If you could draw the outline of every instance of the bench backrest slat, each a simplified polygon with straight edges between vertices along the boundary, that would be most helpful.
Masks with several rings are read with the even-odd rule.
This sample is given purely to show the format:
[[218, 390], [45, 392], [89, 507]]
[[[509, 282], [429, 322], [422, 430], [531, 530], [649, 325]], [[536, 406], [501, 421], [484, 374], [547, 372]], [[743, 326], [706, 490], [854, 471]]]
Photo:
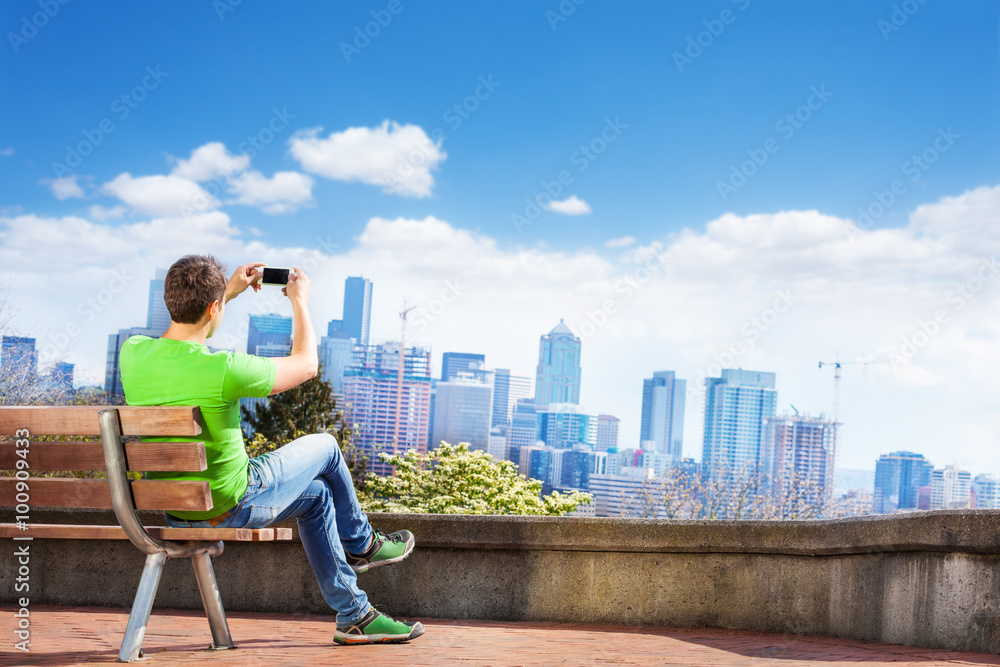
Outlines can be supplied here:
[[[98, 479], [43, 478], [28, 478], [28, 506], [99, 508], [106, 509], [113, 508], [108, 480]], [[136, 509], [145, 510], [208, 511], [213, 505], [208, 481], [135, 480], [131, 484]], [[0, 505], [15, 506], [17, 494], [17, 478], [1, 477], [0, 482]]]
[[[0, 441], [0, 470], [14, 470], [18, 460], [24, 458], [28, 463], [28, 470], [74, 470], [105, 471], [106, 466], [101, 442], [29, 442], [29, 447], [16, 447], [16, 441]], [[158, 471], [204, 471], [207, 467], [204, 442], [133, 442], [125, 444], [128, 469], [135, 472]]]
[[[18, 429], [27, 429], [31, 435], [56, 435], [83, 436], [100, 435], [100, 430], [97, 413], [114, 406], [1, 406], [0, 411], [0, 434], [13, 437]], [[195, 436], [201, 434], [200, 413], [198, 407], [188, 406], [118, 406], [123, 436]]]

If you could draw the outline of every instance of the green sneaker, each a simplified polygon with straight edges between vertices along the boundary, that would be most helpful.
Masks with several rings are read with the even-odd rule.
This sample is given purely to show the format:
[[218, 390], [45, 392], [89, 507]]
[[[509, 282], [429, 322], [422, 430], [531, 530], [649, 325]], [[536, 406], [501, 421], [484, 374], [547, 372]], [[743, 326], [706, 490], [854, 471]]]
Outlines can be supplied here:
[[334, 641], [339, 644], [345, 645], [379, 643], [400, 643], [421, 636], [425, 631], [424, 626], [419, 622], [396, 621], [387, 615], [371, 607], [367, 614], [360, 620], [351, 625], [345, 626], [338, 625], [334, 637]]
[[348, 563], [356, 573], [362, 573], [371, 568], [398, 562], [406, 558], [414, 548], [415, 538], [409, 530], [401, 530], [388, 534], [376, 528], [373, 534], [373, 542], [367, 551], [362, 554], [356, 554], [346, 553], [346, 558]]

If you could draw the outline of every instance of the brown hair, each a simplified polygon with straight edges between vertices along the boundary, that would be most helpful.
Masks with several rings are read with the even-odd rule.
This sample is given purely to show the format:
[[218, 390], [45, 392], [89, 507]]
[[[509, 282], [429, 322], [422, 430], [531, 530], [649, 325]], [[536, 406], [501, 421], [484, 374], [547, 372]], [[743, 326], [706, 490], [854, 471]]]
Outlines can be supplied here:
[[225, 267], [211, 255], [187, 255], [176, 261], [167, 272], [164, 284], [164, 300], [172, 320], [179, 323], [194, 324], [200, 320], [211, 303], [224, 298], [227, 281], [225, 274]]

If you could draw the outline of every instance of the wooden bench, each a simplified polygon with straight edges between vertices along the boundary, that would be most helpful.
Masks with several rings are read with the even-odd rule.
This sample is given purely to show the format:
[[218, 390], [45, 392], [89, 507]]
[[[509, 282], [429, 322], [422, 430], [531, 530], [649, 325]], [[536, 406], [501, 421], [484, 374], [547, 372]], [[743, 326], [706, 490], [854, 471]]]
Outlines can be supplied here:
[[[140, 658], [142, 642], [163, 567], [168, 558], [191, 558], [213, 639], [210, 649], [234, 649], [211, 560], [222, 553], [224, 540], [259, 542], [292, 539], [291, 528], [240, 529], [143, 527], [135, 510], [204, 511], [213, 509], [208, 481], [129, 480], [127, 471], [204, 471], [207, 466], [204, 442], [184, 440], [201, 434], [198, 407], [0, 407], [0, 434], [12, 439], [0, 442], [0, 470], [16, 470], [16, 477], [0, 477], [0, 504], [12, 508], [28, 505], [26, 524], [0, 523], [0, 538], [119, 540], [128, 539], [147, 556], [118, 658], [127, 663]], [[30, 510], [39, 507], [113, 508], [119, 525], [30, 524]], [[33, 470], [106, 470], [108, 479], [44, 478], [30, 476]], [[34, 439], [39, 436], [101, 436], [101, 442], [41, 442]], [[123, 436], [178, 437], [178, 442], [123, 442]]]

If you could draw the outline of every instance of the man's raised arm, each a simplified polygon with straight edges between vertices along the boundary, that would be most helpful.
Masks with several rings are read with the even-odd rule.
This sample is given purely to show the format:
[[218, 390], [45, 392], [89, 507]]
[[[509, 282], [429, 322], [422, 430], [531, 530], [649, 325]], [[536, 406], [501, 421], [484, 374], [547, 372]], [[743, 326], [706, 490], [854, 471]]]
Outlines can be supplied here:
[[290, 275], [288, 285], [281, 290], [290, 300], [293, 311], [293, 338], [290, 356], [275, 358], [276, 374], [274, 386], [271, 395], [293, 388], [316, 376], [318, 371], [317, 343], [307, 304], [311, 283], [300, 267], [294, 267], [294, 275]]

